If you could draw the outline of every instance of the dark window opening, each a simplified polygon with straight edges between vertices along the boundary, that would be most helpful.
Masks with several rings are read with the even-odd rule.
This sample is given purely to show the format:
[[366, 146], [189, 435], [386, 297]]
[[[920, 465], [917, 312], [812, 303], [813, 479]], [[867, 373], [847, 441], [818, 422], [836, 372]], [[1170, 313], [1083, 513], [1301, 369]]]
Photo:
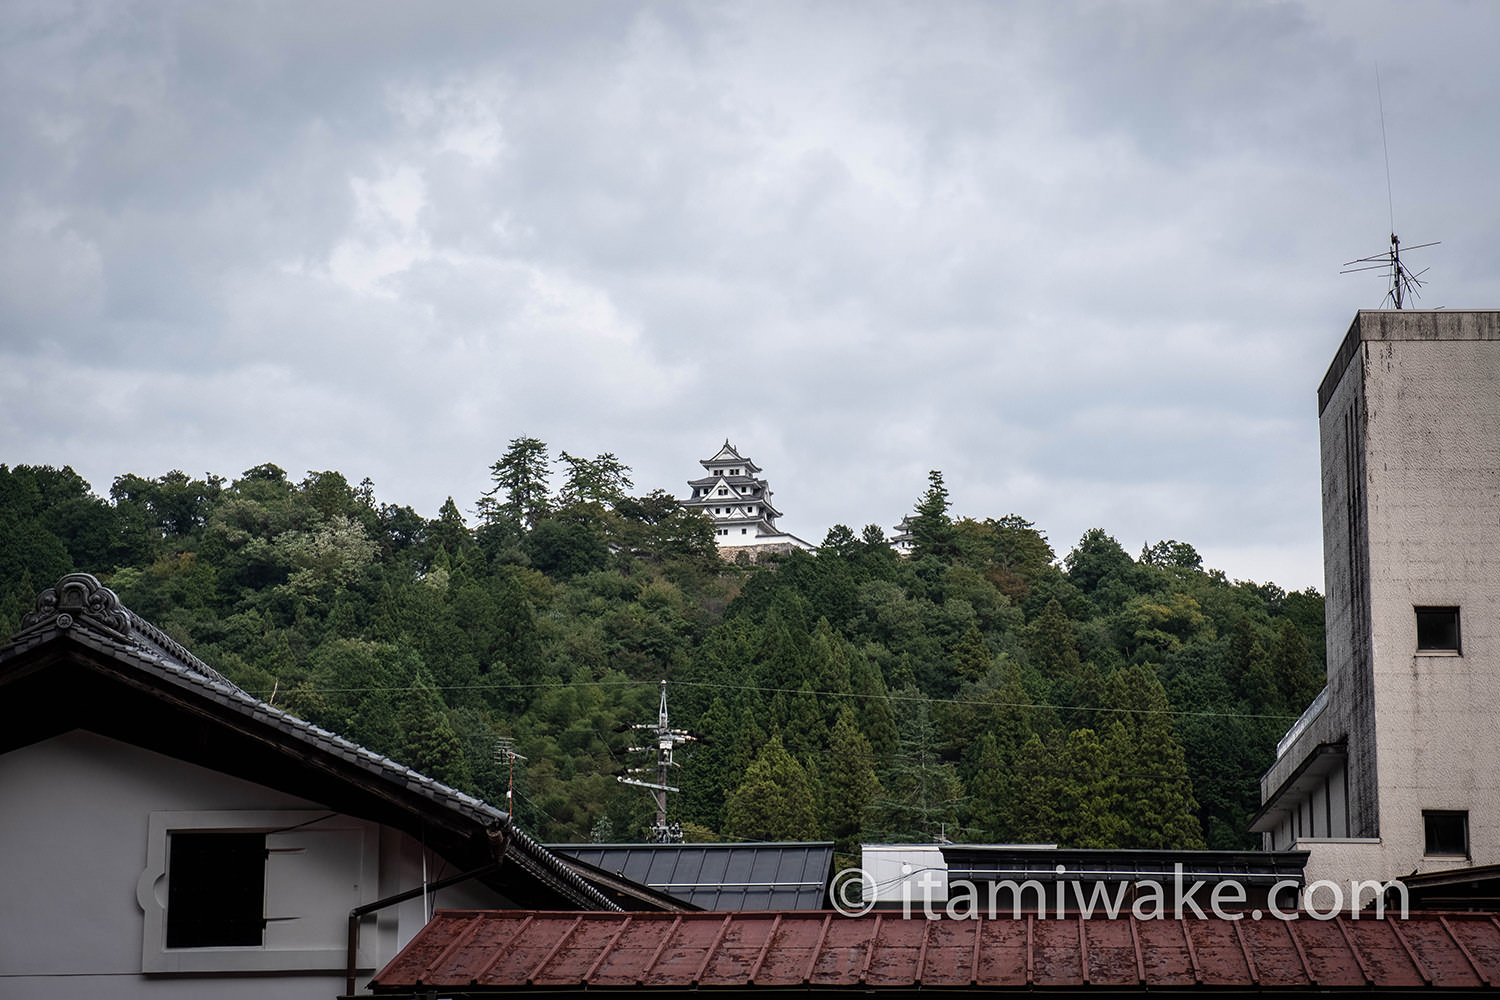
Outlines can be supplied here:
[[1415, 609], [1417, 627], [1417, 650], [1422, 651], [1460, 651], [1459, 607], [1419, 607]]
[[264, 894], [266, 853], [264, 833], [182, 833], [170, 834], [168, 871], [167, 948], [263, 945]]
[[1446, 856], [1467, 857], [1469, 852], [1468, 837], [1468, 815], [1466, 811], [1442, 811], [1430, 810], [1423, 812], [1425, 835], [1425, 854], [1429, 856]]

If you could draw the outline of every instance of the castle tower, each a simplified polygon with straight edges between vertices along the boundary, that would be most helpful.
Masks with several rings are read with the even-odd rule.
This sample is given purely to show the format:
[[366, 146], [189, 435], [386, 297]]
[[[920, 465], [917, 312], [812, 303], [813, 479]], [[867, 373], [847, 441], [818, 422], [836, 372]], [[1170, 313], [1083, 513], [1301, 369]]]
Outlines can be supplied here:
[[774, 524], [780, 513], [771, 503], [771, 492], [765, 479], [756, 478], [762, 470], [754, 462], [742, 457], [727, 440], [713, 457], [699, 461], [706, 473], [704, 477], [689, 481], [690, 495], [683, 505], [705, 512], [714, 522], [717, 542], [721, 548], [763, 544], [772, 539], [781, 540], [785, 538]]
[[1262, 808], [1251, 823], [1269, 850], [1308, 849], [1307, 880], [1388, 880], [1414, 873], [1500, 863], [1500, 476], [1500, 311], [1359, 311], [1319, 390], [1328, 666], [1327, 686], [1278, 744], [1277, 759], [1262, 780]]

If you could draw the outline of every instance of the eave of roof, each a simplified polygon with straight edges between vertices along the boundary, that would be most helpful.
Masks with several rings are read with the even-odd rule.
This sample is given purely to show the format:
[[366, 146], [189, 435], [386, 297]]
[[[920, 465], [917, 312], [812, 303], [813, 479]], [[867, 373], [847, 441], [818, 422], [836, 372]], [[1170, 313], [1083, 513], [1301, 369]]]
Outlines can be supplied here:
[[307, 766], [345, 781], [413, 817], [415, 823], [447, 821], [450, 828], [495, 847], [503, 844], [503, 857], [577, 905], [607, 910], [620, 908], [515, 825], [506, 812], [250, 696], [132, 611], [90, 574], [69, 574], [38, 596], [35, 609], [23, 618], [20, 632], [0, 649], [0, 690], [30, 680], [54, 665], [76, 666], [191, 713], [195, 717], [233, 728], [259, 744], [278, 747]]
[[370, 984], [375, 994], [418, 996], [429, 990], [461, 990], [467, 995], [502, 995], [538, 989], [561, 991], [715, 989], [738, 991], [839, 988], [872, 991], [1140, 993], [1165, 989], [1301, 993], [1437, 989], [1490, 992], [1500, 980], [1500, 927], [1489, 913], [1414, 913], [1408, 918], [1261, 919], [1189, 918], [1050, 919], [1042, 916], [933, 920], [886, 915], [847, 918], [829, 913], [596, 914], [441, 911]]

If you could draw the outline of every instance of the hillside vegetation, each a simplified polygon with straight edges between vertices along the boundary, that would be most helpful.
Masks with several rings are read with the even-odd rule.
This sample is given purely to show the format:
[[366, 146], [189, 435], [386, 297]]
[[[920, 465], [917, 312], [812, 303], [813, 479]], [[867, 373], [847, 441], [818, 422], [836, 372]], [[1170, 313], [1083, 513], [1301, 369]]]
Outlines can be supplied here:
[[939, 472], [916, 503], [914, 555], [898, 558], [878, 527], [833, 527], [817, 551], [761, 565], [720, 561], [709, 522], [661, 491], [632, 496], [629, 469], [612, 455], [551, 460], [543, 442], [519, 437], [493, 467], [494, 493], [478, 499], [476, 524], [468, 524], [451, 498], [433, 521], [376, 498], [373, 486], [324, 470], [295, 481], [269, 463], [234, 478], [119, 475], [104, 500], [69, 468], [0, 465], [0, 630], [11, 635], [38, 591], [74, 569], [98, 574], [130, 606], [256, 696], [493, 802], [505, 803], [509, 770], [496, 745], [506, 737], [516, 749], [514, 813], [545, 841], [638, 840], [653, 811], [646, 792], [616, 782], [617, 772], [649, 764], [623, 727], [656, 720], [659, 681], [668, 679], [672, 722], [705, 737], [680, 752], [672, 815], [694, 839], [833, 839], [847, 856], [863, 841], [1045, 842], [1087, 847], [1255, 847], [1244, 829], [1277, 739], [1323, 684], [1323, 598], [1225, 579], [1184, 542], [1160, 541], [1133, 558], [1102, 529], [1089, 530], [1060, 560], [1046, 537], [1022, 516], [954, 517]]

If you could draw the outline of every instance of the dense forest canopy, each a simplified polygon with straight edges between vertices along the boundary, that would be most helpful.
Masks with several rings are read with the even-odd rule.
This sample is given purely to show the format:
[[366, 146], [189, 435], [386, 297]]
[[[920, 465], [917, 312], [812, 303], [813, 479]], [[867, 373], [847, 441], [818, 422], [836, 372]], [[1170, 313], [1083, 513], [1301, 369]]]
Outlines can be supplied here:
[[668, 679], [673, 722], [705, 737], [679, 753], [672, 817], [695, 839], [833, 839], [847, 864], [862, 841], [1053, 842], [1074, 847], [1255, 847], [1245, 828], [1277, 739], [1323, 684], [1322, 596], [1226, 579], [1183, 541], [1158, 541], [1133, 558], [1101, 528], [1088, 531], [1060, 561], [1045, 535], [1023, 517], [954, 517], [940, 472], [914, 504], [912, 556], [897, 556], [878, 526], [831, 528], [819, 549], [759, 564], [719, 559], [710, 522], [660, 490], [633, 496], [629, 468], [612, 454], [581, 459], [525, 436], [511, 442], [470, 525], [450, 497], [434, 520], [376, 499], [373, 485], [324, 470], [295, 481], [269, 463], [232, 478], [121, 474], [103, 499], [69, 468], [0, 465], [0, 632], [11, 635], [38, 592], [72, 570], [95, 573], [137, 611], [254, 695], [491, 801], [504, 803], [511, 774], [499, 741], [515, 746], [514, 813], [546, 841], [639, 840], [654, 811], [649, 795], [615, 776], [649, 761], [629, 751], [628, 724], [655, 720], [659, 681]]

